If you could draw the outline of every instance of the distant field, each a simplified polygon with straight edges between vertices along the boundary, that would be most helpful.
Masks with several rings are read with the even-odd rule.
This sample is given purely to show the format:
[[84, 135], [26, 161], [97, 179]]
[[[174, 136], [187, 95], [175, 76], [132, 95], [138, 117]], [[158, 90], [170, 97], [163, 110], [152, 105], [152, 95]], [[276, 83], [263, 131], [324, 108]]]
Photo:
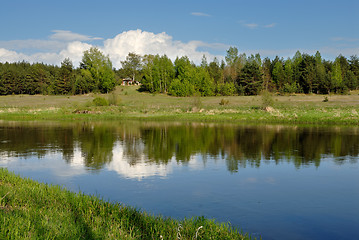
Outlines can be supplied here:
[[[16, 95], [0, 96], [0, 108], [9, 107], [17, 108], [22, 107], [72, 107], [75, 105], [85, 104], [92, 101], [94, 97], [99, 96], [106, 97], [106, 94], [94, 94], [90, 94], [70, 96], [40, 95]], [[115, 92], [120, 98], [123, 105], [134, 106], [141, 106], [141, 104], [146, 104], [150, 107], [185, 107], [193, 103], [194, 97], [174, 97], [163, 94], [152, 94], [145, 92], [137, 92], [138, 86], [122, 86], [117, 88]], [[299, 94], [284, 96], [273, 96], [274, 102], [275, 105], [286, 106], [296, 106], [309, 104], [315, 106], [359, 106], [359, 91], [350, 93], [350, 95], [309, 95]], [[200, 97], [203, 107], [218, 107], [221, 99], [225, 99], [229, 100], [228, 106], [236, 107], [241, 106], [253, 106], [261, 104], [261, 96], [218, 96], [214, 97]], [[323, 101], [326, 96], [328, 97], [329, 101], [324, 105]]]
[[[284, 96], [272, 95], [270, 107], [264, 110], [263, 100], [262, 96], [233, 96], [225, 97], [221, 96], [211, 97], [174, 97], [163, 94], [153, 94], [137, 91], [138, 86], [119, 86], [114, 93], [119, 102], [116, 106], [96, 107], [92, 102], [95, 97], [109, 98], [111, 94], [91, 94], [72, 96], [15, 95], [7, 96], [0, 96], [0, 119], [54, 119], [58, 120], [75, 119], [146, 119], [220, 121], [246, 121], [269, 122], [320, 123], [359, 124], [359, 91], [353, 92], [348, 95], [308, 95], [300, 94]], [[327, 98], [327, 102], [322, 101]]]

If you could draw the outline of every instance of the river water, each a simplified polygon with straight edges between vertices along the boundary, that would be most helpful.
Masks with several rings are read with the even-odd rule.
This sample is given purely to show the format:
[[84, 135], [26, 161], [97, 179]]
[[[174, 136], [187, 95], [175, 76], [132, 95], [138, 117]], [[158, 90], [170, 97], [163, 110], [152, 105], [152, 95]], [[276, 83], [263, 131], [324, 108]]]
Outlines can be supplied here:
[[107, 200], [133, 206], [156, 215], [161, 215], [180, 219], [195, 216], [204, 216], [222, 222], [228, 222], [255, 237], [262, 236], [263, 239], [359, 239], [359, 127], [336, 127], [261, 125], [256, 126], [228, 124], [132, 122], [82, 122], [68, 123], [46, 122], [11, 122], [1, 121], [0, 126], [0, 166], [26, 177], [45, 183], [61, 185], [70, 190], [95, 195]]

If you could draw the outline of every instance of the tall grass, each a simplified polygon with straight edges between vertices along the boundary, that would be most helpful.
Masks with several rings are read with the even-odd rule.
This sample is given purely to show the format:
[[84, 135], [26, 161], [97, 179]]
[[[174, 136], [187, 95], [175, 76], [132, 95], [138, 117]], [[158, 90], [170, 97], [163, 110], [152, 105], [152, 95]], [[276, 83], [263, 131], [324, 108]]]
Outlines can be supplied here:
[[82, 193], [74, 193], [58, 186], [42, 184], [29, 179], [22, 178], [4, 169], [0, 169], [0, 239], [250, 239], [247, 234], [242, 234], [228, 224], [220, 224], [202, 217], [197, 217], [180, 221], [169, 218], [154, 216], [119, 203], [111, 203], [94, 196], [89, 196]]
[[118, 94], [114, 93], [116, 92], [111, 92], [113, 93], [108, 94], [108, 99], [109, 105], [117, 106], [121, 103], [121, 99], [119, 98]]
[[203, 106], [200, 94], [196, 93], [198, 94], [195, 94], [192, 98], [191, 96], [192, 100], [192, 108], [191, 110], [195, 112], [199, 111], [202, 107]]

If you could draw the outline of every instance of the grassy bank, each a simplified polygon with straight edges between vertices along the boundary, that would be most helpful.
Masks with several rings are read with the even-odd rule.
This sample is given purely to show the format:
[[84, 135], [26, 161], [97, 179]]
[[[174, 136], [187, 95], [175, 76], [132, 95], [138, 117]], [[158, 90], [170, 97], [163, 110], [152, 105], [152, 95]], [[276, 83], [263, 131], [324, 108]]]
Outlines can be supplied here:
[[[202, 97], [189, 97], [185, 98], [173, 97], [163, 94], [152, 94], [138, 92], [135, 86], [118, 87], [114, 94], [96, 95], [92, 94], [77, 96], [30, 96], [26, 95], [14, 96], [0, 96], [0, 119], [13, 120], [103, 120], [119, 120], [126, 119], [149, 120], [173, 120], [231, 122], [292, 123], [346, 124], [359, 125], [359, 96], [357, 92], [353, 92], [349, 95], [332, 95], [328, 96], [316, 95], [271, 96], [269, 107], [265, 108], [263, 96]], [[109, 98], [115, 96], [117, 104], [110, 106], [95, 106], [92, 101], [97, 97]]]
[[116, 203], [110, 203], [93, 196], [73, 193], [57, 186], [46, 185], [27, 179], [22, 178], [4, 169], [0, 169], [0, 239], [251, 239], [247, 236], [241, 234], [227, 224], [220, 224], [202, 217], [179, 221], [168, 218], [156, 217], [129, 207]]

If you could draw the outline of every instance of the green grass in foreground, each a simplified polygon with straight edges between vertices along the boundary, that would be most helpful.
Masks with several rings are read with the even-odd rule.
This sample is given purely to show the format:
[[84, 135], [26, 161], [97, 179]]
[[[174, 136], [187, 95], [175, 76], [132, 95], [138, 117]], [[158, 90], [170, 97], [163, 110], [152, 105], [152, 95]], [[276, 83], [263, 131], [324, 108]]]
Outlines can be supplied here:
[[97, 197], [71, 192], [58, 186], [53, 186], [39, 183], [29, 179], [22, 178], [1, 168], [0, 173], [0, 239], [251, 239], [246, 235], [242, 235], [228, 224], [222, 224], [200, 217], [180, 221], [169, 218], [157, 217], [120, 204], [107, 202]]
[[[196, 97], [173, 97], [163, 94], [152, 94], [137, 91], [138, 86], [119, 86], [114, 93], [97, 95], [91, 94], [76, 96], [43, 96], [39, 95], [33, 96], [26, 95], [0, 96], [0, 119], [9, 120], [121, 120], [129, 119], [144, 120], [160, 120], [171, 121], [171, 120], [221, 122], [280, 123], [307, 124], [340, 124], [359, 125], [359, 97], [358, 92], [353, 92], [349, 95], [332, 95], [326, 96], [314, 94], [310, 95], [272, 96], [270, 108], [264, 109], [262, 96]], [[115, 105], [107, 106], [95, 106], [92, 101], [98, 96], [109, 99], [113, 96], [117, 97]], [[328, 101], [322, 101], [327, 97]]]

